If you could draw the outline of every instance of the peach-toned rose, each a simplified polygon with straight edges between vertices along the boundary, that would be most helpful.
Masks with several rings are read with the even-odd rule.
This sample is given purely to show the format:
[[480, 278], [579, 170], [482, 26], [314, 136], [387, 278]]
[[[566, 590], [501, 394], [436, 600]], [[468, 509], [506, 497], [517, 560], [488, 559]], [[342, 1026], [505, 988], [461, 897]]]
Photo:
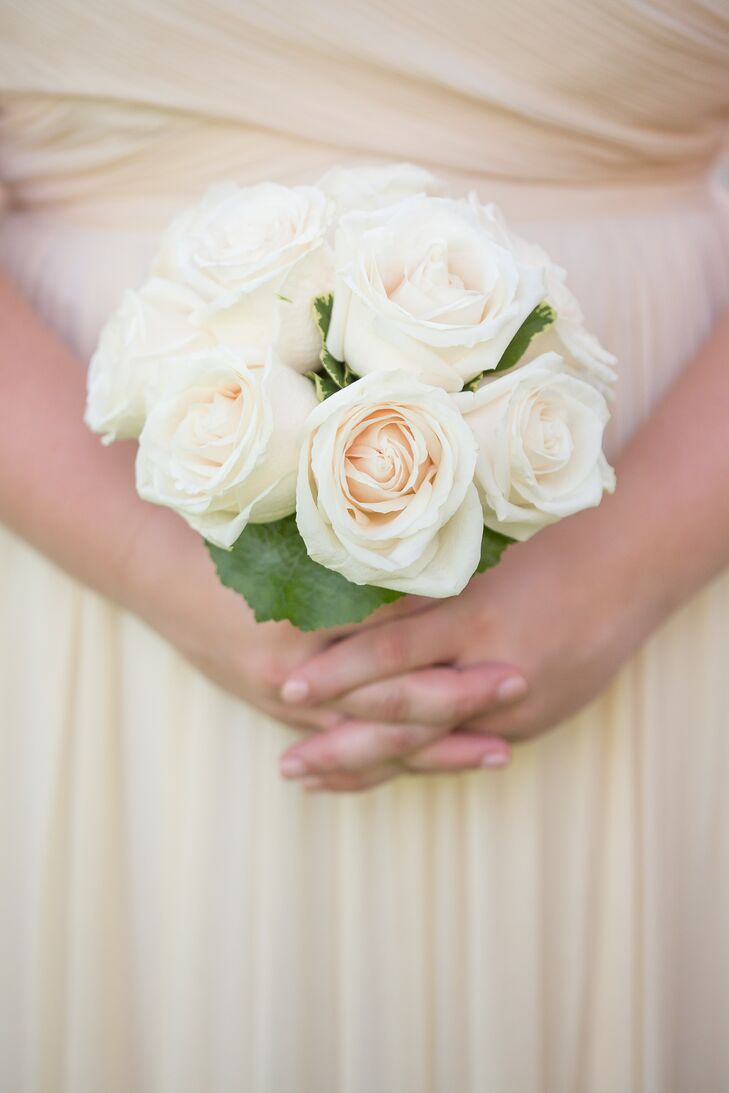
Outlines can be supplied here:
[[450, 397], [442, 390], [424, 385], [405, 372], [385, 372], [367, 376], [324, 401], [307, 420], [308, 436], [301, 453], [297, 491], [297, 522], [312, 559], [343, 574], [349, 581], [434, 597], [454, 596], [465, 586], [478, 564], [483, 525], [481, 508], [473, 480], [476, 453], [474, 438]]

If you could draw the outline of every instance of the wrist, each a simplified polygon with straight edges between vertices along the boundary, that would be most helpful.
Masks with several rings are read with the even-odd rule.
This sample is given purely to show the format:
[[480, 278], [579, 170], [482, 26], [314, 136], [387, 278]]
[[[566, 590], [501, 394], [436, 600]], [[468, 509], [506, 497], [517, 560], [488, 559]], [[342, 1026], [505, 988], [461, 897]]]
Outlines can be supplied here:
[[[583, 593], [601, 607], [601, 615], [615, 632], [617, 639], [632, 651], [663, 623], [680, 601], [673, 556], [660, 548], [660, 521], [653, 507], [645, 503], [631, 476], [631, 467], [618, 471], [618, 485], [614, 494], [605, 498], [599, 507], [584, 512], [559, 527], [569, 534], [572, 523], [572, 544], [590, 563], [584, 578]], [[565, 559], [569, 571], [574, 563], [575, 572], [579, 572], [579, 561], [567, 551]]]
[[139, 518], [130, 534], [118, 566], [118, 599], [126, 609], [139, 616], [156, 629], [167, 632], [172, 629], [186, 599], [199, 581], [198, 571], [205, 568], [207, 556], [202, 540], [174, 512], [162, 507], [144, 503]]

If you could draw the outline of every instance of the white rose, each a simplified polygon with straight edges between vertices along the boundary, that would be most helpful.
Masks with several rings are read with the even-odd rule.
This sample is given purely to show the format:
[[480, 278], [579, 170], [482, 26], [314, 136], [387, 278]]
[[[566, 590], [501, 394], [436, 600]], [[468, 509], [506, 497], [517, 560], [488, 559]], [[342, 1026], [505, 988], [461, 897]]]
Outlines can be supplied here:
[[322, 243], [329, 221], [328, 200], [318, 188], [309, 186], [289, 187], [267, 182], [249, 187], [226, 183], [211, 187], [199, 203], [179, 215], [166, 231], [154, 264], [156, 272], [189, 285], [214, 310], [230, 307], [264, 285], [276, 283], [303, 258]]
[[204, 325], [220, 343], [235, 349], [254, 344], [271, 346], [280, 362], [301, 373], [318, 368], [322, 345], [320, 332], [313, 319], [313, 301], [315, 297], [332, 293], [334, 286], [334, 262], [331, 248], [327, 245], [316, 250], [292, 269], [280, 286], [281, 292], [273, 292], [264, 287], [231, 308], [215, 312], [204, 319]]
[[616, 478], [602, 451], [603, 432], [610, 415], [606, 400], [594, 386], [567, 373], [561, 356], [550, 352], [519, 368], [488, 380], [475, 393], [462, 393], [455, 398], [479, 445], [475, 478], [483, 504], [485, 525], [513, 538], [524, 541], [541, 528], [571, 514], [599, 504], [604, 491], [613, 491]]
[[235, 347], [256, 344], [272, 344], [280, 361], [302, 372], [315, 365], [321, 347], [311, 308], [312, 297], [332, 291], [334, 274], [333, 255], [325, 236], [332, 217], [329, 199], [315, 186], [288, 187], [268, 182], [245, 188], [226, 183], [213, 187], [198, 204], [181, 214], [166, 231], [153, 266], [154, 272], [192, 287], [203, 302], [193, 318], [210, 326], [218, 339]]
[[331, 198], [337, 216], [355, 210], [370, 211], [394, 205], [405, 198], [421, 193], [439, 197], [445, 193], [444, 183], [423, 168], [407, 163], [393, 165], [346, 168], [334, 167], [319, 180], [318, 187]]
[[296, 475], [303, 423], [317, 402], [311, 382], [272, 359], [253, 349], [243, 355], [221, 346], [179, 359], [167, 387], [150, 411], [139, 441], [136, 469], [138, 493], [146, 500], [173, 508], [210, 542], [230, 549], [248, 522], [269, 522], [294, 512]]
[[476, 452], [473, 436], [450, 396], [441, 390], [424, 385], [405, 372], [376, 373], [352, 384], [320, 404], [307, 421], [307, 438], [301, 453], [297, 491], [297, 524], [313, 560], [341, 573], [354, 584], [367, 584], [432, 597], [455, 596], [465, 587], [479, 560], [483, 526], [481, 507], [473, 480]]
[[192, 323], [189, 316], [200, 301], [190, 289], [159, 278], [153, 278], [138, 291], [126, 290], [118, 308], [102, 329], [98, 346], [90, 362], [87, 384], [86, 424], [95, 432], [102, 434], [105, 443], [120, 439], [137, 437], [143, 427], [150, 392], [160, 380], [169, 357], [212, 344], [212, 336]]
[[546, 293], [543, 270], [520, 261], [507, 244], [490, 208], [479, 205], [475, 198], [460, 201], [419, 195], [378, 213], [350, 213], [341, 220], [336, 243], [337, 277], [328, 346], [334, 356], [345, 361], [360, 376], [374, 371], [404, 368], [423, 381], [454, 392], [483, 371], [494, 368], [517, 330]]

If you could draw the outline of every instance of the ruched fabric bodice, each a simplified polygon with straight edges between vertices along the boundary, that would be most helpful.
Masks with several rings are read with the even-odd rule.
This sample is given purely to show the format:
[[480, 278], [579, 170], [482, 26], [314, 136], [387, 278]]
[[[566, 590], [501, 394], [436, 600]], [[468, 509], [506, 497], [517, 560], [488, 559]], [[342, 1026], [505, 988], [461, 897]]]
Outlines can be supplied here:
[[[276, 763], [292, 732], [213, 686], [141, 622], [71, 580], [6, 530], [0, 534], [0, 1089], [21, 1093], [707, 1093], [729, 1090], [729, 794], [728, 575], [721, 576], [656, 634], [589, 708], [517, 752], [507, 772], [406, 779], [357, 797], [310, 796], [281, 781]], [[694, 354], [729, 301], [729, 196], [715, 178], [729, 124], [729, 9], [725, 0], [4, 0], [0, 6], [0, 264], [83, 365], [122, 290], [143, 280], [159, 232], [173, 213], [215, 180], [308, 182], [336, 163], [413, 161], [503, 207], [511, 222], [563, 264], [591, 328], [617, 357], [619, 377], [608, 441], [613, 458]], [[679, 519], [692, 519], [681, 497], [669, 497]]]
[[489, 186], [516, 201], [520, 190], [528, 211], [535, 187], [646, 187], [705, 175], [719, 154], [729, 126], [729, 13], [721, 0], [636, 2], [617, 0], [486, 3], [440, 0], [382, 3], [313, 1], [269, 3], [97, 0], [90, 5], [72, 0], [7, 0], [0, 15], [0, 170], [12, 202], [32, 206], [58, 203], [105, 205], [121, 197], [188, 198], [213, 178], [232, 171], [252, 180], [275, 176], [285, 181], [311, 177], [333, 161], [415, 160], [466, 185]]

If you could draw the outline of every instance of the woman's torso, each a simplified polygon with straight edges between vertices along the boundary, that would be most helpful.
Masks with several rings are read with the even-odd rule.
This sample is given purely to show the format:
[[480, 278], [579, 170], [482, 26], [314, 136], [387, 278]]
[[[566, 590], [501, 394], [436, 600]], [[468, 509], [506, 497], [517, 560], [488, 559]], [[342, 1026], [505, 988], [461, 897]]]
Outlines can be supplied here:
[[98, 212], [128, 199], [130, 216], [193, 194], [212, 178], [233, 171], [250, 179], [309, 177], [334, 160], [416, 160], [467, 185], [487, 186], [529, 211], [536, 189], [547, 188], [555, 205], [579, 188], [637, 189], [677, 184], [704, 175], [718, 156], [729, 124], [729, 8], [720, 0], [597, 1], [586, 5], [574, 0], [523, 0], [518, 4], [424, 0], [390, 3], [299, 0], [272, 5], [234, 0], [161, 0], [153, 4], [107, 0], [84, 6], [69, 0], [10, 0], [0, 16], [1, 171], [11, 204], [34, 208], [64, 205], [80, 213]]

